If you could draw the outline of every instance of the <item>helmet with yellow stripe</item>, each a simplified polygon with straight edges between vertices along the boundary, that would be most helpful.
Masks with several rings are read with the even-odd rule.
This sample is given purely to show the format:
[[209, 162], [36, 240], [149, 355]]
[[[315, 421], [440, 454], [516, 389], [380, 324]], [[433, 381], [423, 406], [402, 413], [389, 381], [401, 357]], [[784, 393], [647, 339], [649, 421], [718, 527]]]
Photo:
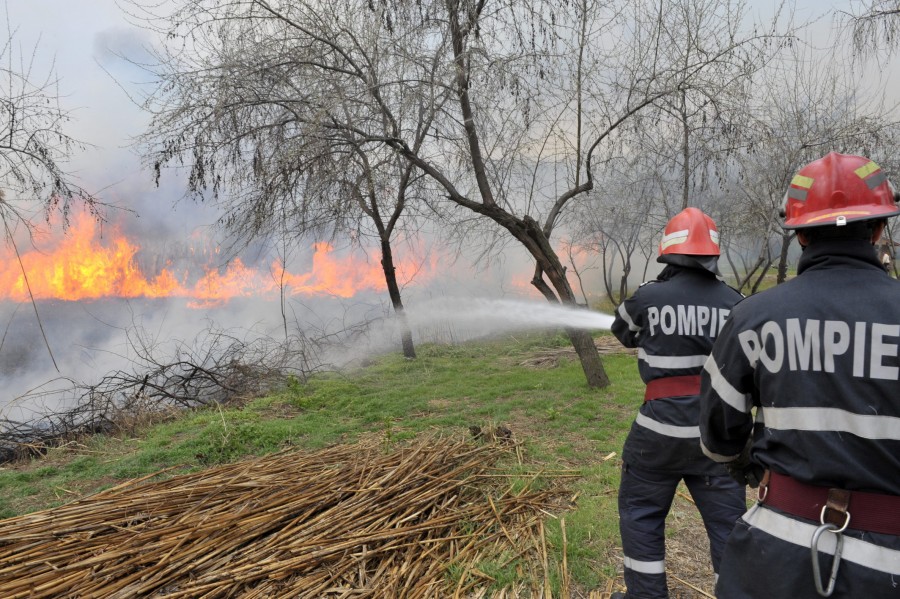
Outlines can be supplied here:
[[659, 256], [676, 255], [707, 256], [720, 256], [718, 229], [713, 219], [697, 208], [689, 207], [677, 214], [669, 220], [665, 228], [663, 237], [659, 246]]
[[831, 152], [822, 158], [802, 167], [792, 180], [785, 195], [783, 209], [784, 229], [799, 229], [824, 226], [843, 226], [850, 222], [883, 219], [900, 214], [897, 195], [883, 170], [874, 162], [864, 157]]

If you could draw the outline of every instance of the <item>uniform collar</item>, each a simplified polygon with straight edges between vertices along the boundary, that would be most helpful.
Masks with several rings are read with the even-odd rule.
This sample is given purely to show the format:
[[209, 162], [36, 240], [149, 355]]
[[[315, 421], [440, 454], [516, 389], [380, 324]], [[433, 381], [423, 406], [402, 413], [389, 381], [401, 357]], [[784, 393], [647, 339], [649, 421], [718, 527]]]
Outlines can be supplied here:
[[663, 270], [657, 275], [656, 280], [661, 281], [668, 280], [676, 276], [687, 273], [699, 274], [705, 277], [715, 278], [715, 275], [711, 272], [700, 267], [692, 267], [675, 264], [666, 264]]
[[718, 266], [718, 256], [704, 255], [705, 256], [674, 254], [659, 256], [656, 261], [662, 263], [669, 265], [675, 265], [691, 269], [697, 269], [706, 271], [716, 276], [721, 276]]
[[874, 247], [869, 241], [853, 239], [824, 239], [816, 241], [805, 248], [801, 255], [798, 266], [798, 275], [810, 269], [847, 268], [867, 268], [872, 267], [884, 272]]

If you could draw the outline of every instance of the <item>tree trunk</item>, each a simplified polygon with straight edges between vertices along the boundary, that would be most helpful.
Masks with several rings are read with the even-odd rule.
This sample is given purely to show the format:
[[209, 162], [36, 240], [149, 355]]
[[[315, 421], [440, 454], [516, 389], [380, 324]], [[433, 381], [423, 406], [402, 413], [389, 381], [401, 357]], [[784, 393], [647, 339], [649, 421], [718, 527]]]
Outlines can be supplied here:
[[381, 244], [382, 258], [381, 262], [389, 294], [395, 313], [400, 330], [402, 348], [404, 357], [411, 359], [416, 358], [412, 334], [406, 319], [396, 276], [396, 270], [393, 262], [392, 251], [389, 240], [382, 240]]
[[628, 290], [628, 280], [631, 270], [631, 257], [630, 253], [623, 257], [623, 272], [620, 280], [619, 293], [619, 301], [622, 302], [626, 297]]
[[568, 329], [567, 327], [566, 332], [578, 356], [589, 387], [594, 388], [603, 388], [609, 385], [610, 381], [601, 360], [592, 336], [588, 331], [581, 329]]
[[894, 240], [893, 229], [889, 220], [882, 234], [882, 238], [886, 240], [885, 250], [888, 254], [890, 260], [889, 265], [888, 272], [893, 274], [896, 279], [898, 277], [896, 248]]
[[768, 256], [760, 266], [759, 272], [749, 291], [751, 295], [758, 292], [760, 287], [764, 281], [766, 275], [772, 264], [773, 260], [771, 256]]
[[681, 116], [683, 131], [682, 149], [683, 165], [682, 198], [682, 210], [687, 209], [689, 204], [690, 178], [690, 130], [687, 113], [687, 108], [686, 91], [682, 90], [681, 95]]
[[545, 298], [551, 303], [559, 303], [556, 295], [543, 278], [543, 271], [540, 264], [536, 264], [534, 275], [531, 282]]
[[[737, 269], [733, 267], [733, 271], [737, 274], [735, 283], [739, 291], [743, 292], [745, 288], [749, 289], [752, 287], [751, 282], [756, 273], [766, 262], [767, 258], [765, 253], [761, 253], [755, 263], [749, 267], [745, 267], [745, 274], [739, 274]], [[767, 269], [768, 265], [763, 270], [764, 273]], [[770, 258], [768, 262], [772, 262]], [[752, 288], [750, 292], [752, 293]]]
[[[522, 243], [536, 261], [536, 266], [546, 273], [561, 303], [577, 306], [577, 302], [565, 276], [565, 270], [549, 242], [550, 228], [545, 232], [532, 217], [526, 215], [520, 220], [498, 206], [493, 194], [480, 146], [474, 113], [469, 94], [470, 83], [467, 60], [468, 50], [465, 46], [465, 36], [471, 31], [462, 27], [459, 20], [462, 6], [458, 1], [448, 0], [447, 5], [453, 53], [456, 69], [456, 92], [459, 103], [474, 173], [481, 199], [481, 204], [468, 204], [469, 208], [487, 216], [506, 229]], [[586, 331], [570, 331], [569, 336], [582, 364], [589, 386], [601, 388], [608, 385], [609, 381], [592, 338]], [[469, 21], [466, 27], [477, 25], [477, 17], [485, 3], [480, 3], [478, 10], [468, 14]], [[532, 282], [546, 296], [547, 286], [542, 284], [542, 277], [535, 277]], [[547, 227], [552, 227], [552, 217]]]
[[782, 242], [778, 266], [776, 283], [779, 284], [785, 282], [787, 274], [787, 261], [790, 244], [794, 236], [790, 231], [784, 231], [782, 234]]
[[[524, 243], [538, 262], [535, 277], [532, 282], [539, 290], [548, 288], [539, 275], [539, 269], [546, 273], [560, 302], [569, 306], [578, 307], [576, 297], [565, 276], [565, 269], [539, 225], [530, 216], [525, 216], [522, 221], [525, 237], [516, 236]], [[578, 356], [589, 387], [594, 388], [602, 388], [608, 386], [610, 382], [591, 334], [587, 330], [566, 328], [566, 332]], [[515, 234], [516, 230], [507, 228]]]

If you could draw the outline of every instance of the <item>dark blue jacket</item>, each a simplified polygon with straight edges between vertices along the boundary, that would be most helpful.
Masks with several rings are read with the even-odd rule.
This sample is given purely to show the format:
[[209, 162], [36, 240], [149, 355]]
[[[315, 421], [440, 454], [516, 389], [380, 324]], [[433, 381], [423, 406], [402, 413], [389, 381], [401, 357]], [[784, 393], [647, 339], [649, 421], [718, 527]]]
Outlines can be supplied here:
[[751, 458], [757, 464], [810, 484], [900, 495], [900, 283], [887, 275], [878, 261], [871, 244], [864, 241], [818, 241], [804, 250], [795, 279], [745, 299], [732, 310], [731, 318], [719, 335], [703, 376], [703, 398], [700, 424], [704, 449], [716, 461], [729, 461], [740, 453], [757, 420]]
[[[699, 269], [668, 265], [656, 280], [645, 283], [629, 298], [619, 306], [611, 330], [625, 346], [638, 348], [639, 373], [645, 383], [664, 377], [699, 375], [712, 347], [714, 340], [722, 329], [733, 305], [742, 298], [741, 294], [716, 278], [712, 273]], [[649, 469], [676, 471], [694, 474], [721, 474], [724, 470], [701, 454], [699, 442], [699, 400], [697, 395], [655, 399], [643, 403], [623, 449], [623, 461]]]

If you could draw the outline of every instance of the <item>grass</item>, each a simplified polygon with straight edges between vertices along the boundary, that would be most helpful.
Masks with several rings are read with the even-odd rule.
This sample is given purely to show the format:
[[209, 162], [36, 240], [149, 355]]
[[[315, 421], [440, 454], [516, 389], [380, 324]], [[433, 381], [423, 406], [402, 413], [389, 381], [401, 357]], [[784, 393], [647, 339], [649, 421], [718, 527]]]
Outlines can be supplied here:
[[[419, 347], [417, 360], [407, 360], [397, 353], [380, 357], [367, 366], [349, 372], [320, 374], [306, 384], [291, 380], [282, 391], [235, 407], [194, 410], [171, 421], [146, 427], [137, 437], [97, 436], [51, 451], [44, 458], [0, 468], [0, 518], [50, 508], [119, 483], [172, 467], [172, 475], [291, 447], [314, 450], [334, 443], [351, 443], [362, 434], [380, 433], [388, 444], [428, 431], [465, 432], [470, 425], [491, 426], [505, 424], [522, 444], [527, 461], [552, 469], [575, 469], [581, 476], [572, 482], [572, 493], [578, 495], [577, 508], [564, 514], [568, 573], [580, 588], [595, 588], [617, 574], [608, 556], [619, 543], [616, 498], [620, 450], [644, 391], [632, 354], [607, 354], [602, 359], [612, 384], [603, 390], [588, 389], [579, 363], [562, 336], [537, 335], [453, 346], [433, 345]], [[546, 523], [553, 570], [561, 573], [562, 521], [550, 517]], [[479, 569], [500, 581], [515, 577], [515, 564], [502, 561], [479, 563]], [[560, 358], [550, 367], [527, 364], [531, 356], [558, 351]]]

